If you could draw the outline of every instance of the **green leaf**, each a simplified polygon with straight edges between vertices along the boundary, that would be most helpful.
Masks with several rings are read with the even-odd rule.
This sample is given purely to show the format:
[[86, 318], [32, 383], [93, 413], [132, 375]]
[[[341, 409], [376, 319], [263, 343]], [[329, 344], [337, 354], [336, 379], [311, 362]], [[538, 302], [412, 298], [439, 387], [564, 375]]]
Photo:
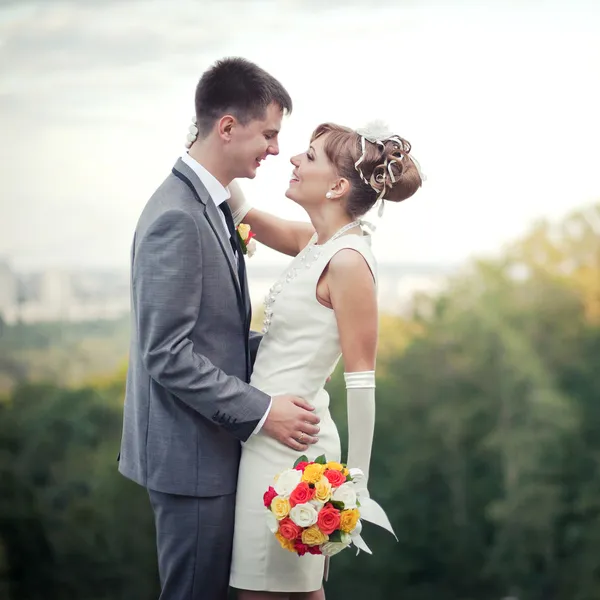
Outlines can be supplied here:
[[320, 455], [313, 461], [318, 464], [325, 465], [327, 462], [325, 455]]
[[330, 502], [334, 508], [338, 509], [339, 510], [344, 510], [344, 508], [345, 506], [343, 502], [339, 501], [330, 500]]
[[330, 542], [334, 542], [341, 543], [342, 539], [340, 530], [336, 530], [336, 531], [329, 535], [329, 540]]
[[237, 231], [238, 239], [239, 240], [242, 251], [242, 252], [245, 256], [247, 253], [247, 246], [239, 232], [239, 230], [235, 230]]
[[304, 462], [309, 462], [308, 459], [309, 458], [305, 455], [302, 455], [296, 460], [293, 466], [295, 469], [299, 463]]

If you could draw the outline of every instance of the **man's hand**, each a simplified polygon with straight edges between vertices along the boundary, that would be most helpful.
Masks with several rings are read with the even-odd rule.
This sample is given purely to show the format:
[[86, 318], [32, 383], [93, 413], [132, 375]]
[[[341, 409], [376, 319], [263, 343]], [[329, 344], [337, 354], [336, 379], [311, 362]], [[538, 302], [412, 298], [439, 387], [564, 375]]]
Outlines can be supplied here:
[[313, 412], [314, 408], [302, 399], [291, 395], [273, 397], [270, 412], [262, 428], [268, 435], [294, 450], [301, 451], [307, 450], [310, 445], [318, 441], [317, 435], [319, 431], [317, 424], [321, 421]]

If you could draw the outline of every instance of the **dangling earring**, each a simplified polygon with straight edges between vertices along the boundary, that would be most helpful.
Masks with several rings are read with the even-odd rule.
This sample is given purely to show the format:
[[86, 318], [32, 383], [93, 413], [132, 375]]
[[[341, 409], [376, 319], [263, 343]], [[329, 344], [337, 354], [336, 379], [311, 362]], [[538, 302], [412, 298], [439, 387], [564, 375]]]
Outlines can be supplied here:
[[327, 192], [325, 196], [327, 199], [331, 199], [333, 196], [332, 192]]

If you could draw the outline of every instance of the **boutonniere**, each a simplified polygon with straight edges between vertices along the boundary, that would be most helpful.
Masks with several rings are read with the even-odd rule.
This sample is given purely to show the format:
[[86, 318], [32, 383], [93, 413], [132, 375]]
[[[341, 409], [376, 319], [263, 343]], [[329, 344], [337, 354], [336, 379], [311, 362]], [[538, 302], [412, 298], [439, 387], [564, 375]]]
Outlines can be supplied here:
[[246, 255], [246, 253], [250, 259], [253, 256], [256, 250], [256, 241], [254, 240], [255, 234], [251, 230], [251, 228], [248, 224], [240, 223], [237, 227], [238, 238], [239, 238], [243, 254]]

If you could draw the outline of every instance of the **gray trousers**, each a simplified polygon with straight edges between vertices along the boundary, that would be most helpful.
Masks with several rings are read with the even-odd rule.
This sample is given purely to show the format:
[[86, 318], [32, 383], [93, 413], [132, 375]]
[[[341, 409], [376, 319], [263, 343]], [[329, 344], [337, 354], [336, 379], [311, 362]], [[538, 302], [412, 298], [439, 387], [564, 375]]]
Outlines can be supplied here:
[[160, 600], [227, 600], [232, 548], [235, 510], [235, 494], [204, 498], [166, 494], [148, 489], [150, 500], [155, 516], [158, 562], [161, 590]]

